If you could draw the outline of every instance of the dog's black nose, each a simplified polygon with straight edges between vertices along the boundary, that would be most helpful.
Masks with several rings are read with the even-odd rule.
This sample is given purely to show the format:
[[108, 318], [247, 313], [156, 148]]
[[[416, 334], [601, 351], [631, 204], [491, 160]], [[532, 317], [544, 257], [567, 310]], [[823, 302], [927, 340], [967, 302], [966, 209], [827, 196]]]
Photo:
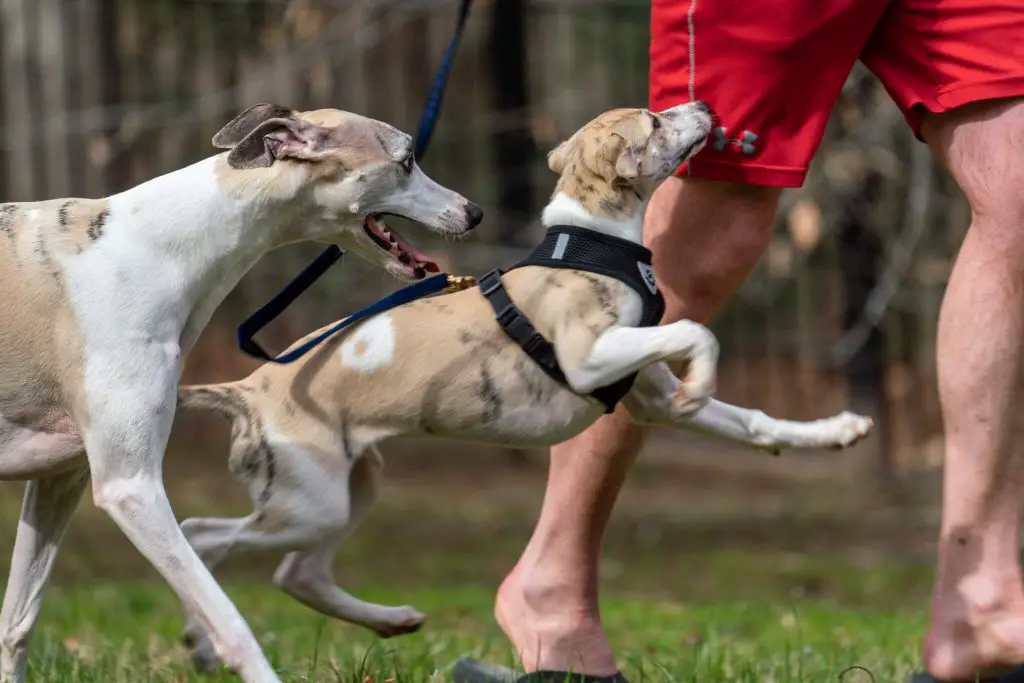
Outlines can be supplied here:
[[483, 216], [483, 211], [479, 206], [474, 203], [468, 203], [466, 207], [466, 213], [469, 224], [469, 229], [472, 229], [476, 227], [482, 222]]

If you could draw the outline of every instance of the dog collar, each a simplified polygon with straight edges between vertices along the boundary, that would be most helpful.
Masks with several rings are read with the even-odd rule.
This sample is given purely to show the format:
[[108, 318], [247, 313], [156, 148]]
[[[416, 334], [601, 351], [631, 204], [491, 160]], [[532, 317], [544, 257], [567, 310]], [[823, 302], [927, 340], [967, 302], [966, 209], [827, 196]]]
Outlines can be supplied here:
[[[509, 338], [516, 342], [537, 365], [556, 381], [567, 387], [568, 383], [558, 363], [553, 344], [537, 331], [528, 318], [512, 301], [501, 281], [502, 274], [520, 267], [535, 266], [570, 269], [596, 273], [617, 279], [633, 289], [639, 294], [643, 303], [642, 315], [638, 327], [658, 326], [664, 311], [664, 298], [656, 286], [649, 249], [630, 241], [574, 226], [551, 226], [543, 239], [528, 257], [504, 271], [498, 269], [491, 271], [479, 279], [478, 286], [495, 311], [497, 322]], [[616, 382], [594, 391], [589, 395], [605, 405], [606, 413], [612, 413], [619, 401], [629, 392], [638, 373], [634, 373]]]

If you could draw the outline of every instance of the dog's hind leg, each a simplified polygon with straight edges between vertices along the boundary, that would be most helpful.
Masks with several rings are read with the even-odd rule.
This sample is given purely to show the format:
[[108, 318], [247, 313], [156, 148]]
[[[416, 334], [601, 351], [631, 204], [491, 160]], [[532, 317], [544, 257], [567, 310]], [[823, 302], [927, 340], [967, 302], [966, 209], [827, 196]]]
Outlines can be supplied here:
[[[192, 546], [211, 572], [232, 554], [239, 552], [295, 548], [312, 545], [320, 538], [299, 525], [270, 530], [266, 528], [265, 520], [258, 512], [242, 518], [190, 518], [181, 523], [181, 529]], [[182, 636], [182, 642], [190, 651], [190, 656], [194, 667], [199, 673], [213, 674], [221, 667], [222, 663], [207, 632], [193, 613], [185, 608], [186, 624]]]
[[20, 683], [25, 680], [28, 644], [40, 611], [45, 586], [57, 555], [60, 543], [72, 514], [80, 500], [89, 478], [89, 469], [84, 466], [47, 478], [29, 481], [26, 487], [6, 591], [0, 613], [0, 680], [4, 683]]
[[744, 408], [712, 399], [695, 413], [678, 407], [688, 399], [680, 396], [684, 386], [663, 362], [643, 368], [624, 402], [633, 420], [639, 423], [697, 431], [777, 454], [784, 449], [830, 448], [837, 449], [851, 446], [868, 435], [873, 425], [870, 418], [846, 412], [822, 419], [807, 421], [796, 421], [776, 419], [759, 410]]
[[293, 552], [287, 555], [275, 573], [274, 580], [280, 588], [300, 602], [328, 616], [368, 628], [385, 638], [414, 632], [420, 628], [427, 617], [411, 606], [387, 606], [363, 601], [338, 587], [332, 577], [332, 561], [342, 541], [353, 532], [375, 500], [383, 463], [373, 447], [355, 462], [349, 476], [351, 509], [349, 522], [343, 532], [323, 541], [312, 550]]

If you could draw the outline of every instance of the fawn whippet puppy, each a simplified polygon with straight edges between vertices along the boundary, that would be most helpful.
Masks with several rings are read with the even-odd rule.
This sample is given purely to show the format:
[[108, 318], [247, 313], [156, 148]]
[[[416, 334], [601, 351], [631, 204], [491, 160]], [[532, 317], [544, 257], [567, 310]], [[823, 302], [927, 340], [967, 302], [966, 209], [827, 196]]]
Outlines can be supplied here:
[[[491, 273], [475, 288], [413, 302], [359, 322], [292, 364], [265, 364], [241, 381], [179, 388], [179, 408], [215, 410], [233, 420], [230, 469], [247, 489], [255, 511], [242, 519], [190, 519], [181, 524], [186, 537], [211, 569], [232, 552], [275, 549], [287, 552], [274, 577], [279, 588], [320, 612], [390, 636], [416, 630], [425, 617], [410, 606], [390, 607], [363, 602], [334, 585], [330, 568], [336, 549], [373, 502], [382, 464], [375, 443], [393, 436], [435, 436], [518, 446], [545, 446], [563, 441], [587, 428], [620, 397], [634, 419], [643, 423], [703, 431], [766, 450], [849, 446], [870, 432], [871, 420], [847, 412], [810, 423], [776, 420], [762, 413], [713, 400], [718, 345], [708, 328], [687, 320], [655, 327], [660, 317], [659, 297], [650, 266], [650, 252], [641, 246], [643, 210], [656, 186], [703, 145], [712, 125], [706, 105], [693, 102], [656, 113], [641, 109], [613, 110], [594, 119], [548, 155], [549, 167], [561, 177], [542, 218], [549, 231], [542, 250], [503, 277]], [[219, 664], [200, 626], [193, 619], [185, 631], [196, 665], [205, 671]], [[677, 380], [666, 361], [688, 361], [688, 377]], [[521, 332], [524, 319], [537, 331], [536, 337]], [[506, 309], [509, 301], [517, 305], [519, 319]]]
[[213, 137], [213, 145], [226, 151], [104, 199], [65, 199], [0, 205], [0, 442], [0, 480], [28, 480], [0, 622], [0, 681], [24, 681], [29, 638], [39, 613], [42, 595], [65, 527], [91, 476], [93, 498], [161, 574], [211, 636], [222, 658], [250, 683], [279, 681], [242, 617], [181, 533], [162, 486], [162, 460], [175, 409], [182, 361], [222, 300], [263, 254], [281, 245], [306, 240], [329, 242], [358, 253], [401, 278], [414, 279], [438, 268], [382, 222], [385, 214], [407, 216], [445, 235], [462, 235], [481, 221], [480, 208], [431, 180], [416, 165], [409, 136], [385, 124], [335, 109], [301, 112], [261, 103], [238, 115]]

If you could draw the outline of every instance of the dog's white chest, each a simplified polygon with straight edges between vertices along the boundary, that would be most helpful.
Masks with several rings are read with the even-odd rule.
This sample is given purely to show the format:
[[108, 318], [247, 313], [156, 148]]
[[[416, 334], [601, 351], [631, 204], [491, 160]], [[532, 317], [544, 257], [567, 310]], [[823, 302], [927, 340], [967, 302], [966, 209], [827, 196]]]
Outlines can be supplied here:
[[384, 313], [371, 318], [354, 331], [339, 347], [340, 362], [342, 366], [363, 373], [371, 372], [390, 364], [394, 361], [396, 337], [394, 323], [390, 314]]

